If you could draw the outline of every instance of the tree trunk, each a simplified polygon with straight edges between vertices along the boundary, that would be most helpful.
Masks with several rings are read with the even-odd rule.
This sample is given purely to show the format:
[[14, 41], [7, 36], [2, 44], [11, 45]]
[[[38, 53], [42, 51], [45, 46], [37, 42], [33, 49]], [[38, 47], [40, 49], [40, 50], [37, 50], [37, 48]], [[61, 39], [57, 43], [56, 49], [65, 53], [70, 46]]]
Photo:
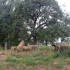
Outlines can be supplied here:
[[35, 35], [34, 37], [33, 35], [34, 45], [37, 45], [37, 36]]
[[45, 41], [46, 47], [48, 43], [48, 42], [46, 39]]
[[7, 49], [10, 49], [10, 39], [8, 39], [7, 42]]

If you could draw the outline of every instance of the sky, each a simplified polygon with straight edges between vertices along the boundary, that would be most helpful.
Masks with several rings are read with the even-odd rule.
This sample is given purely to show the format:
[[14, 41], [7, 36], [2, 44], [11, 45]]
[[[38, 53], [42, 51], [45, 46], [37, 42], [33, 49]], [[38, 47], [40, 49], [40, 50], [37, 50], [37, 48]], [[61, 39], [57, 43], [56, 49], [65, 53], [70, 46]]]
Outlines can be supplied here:
[[60, 7], [61, 5], [61, 9], [65, 12], [70, 13], [70, 0], [56, 0], [58, 3]]

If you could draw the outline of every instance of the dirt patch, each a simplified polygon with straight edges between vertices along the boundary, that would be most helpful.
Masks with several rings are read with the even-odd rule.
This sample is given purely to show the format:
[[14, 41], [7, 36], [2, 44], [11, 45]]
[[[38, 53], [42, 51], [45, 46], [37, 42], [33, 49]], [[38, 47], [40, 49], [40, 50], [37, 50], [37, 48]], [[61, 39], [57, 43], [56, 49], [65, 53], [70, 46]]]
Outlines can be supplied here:
[[42, 67], [41, 67], [36, 70], [46, 70], [46, 68]]
[[38, 65], [40, 66], [37, 66], [35, 70], [47, 70], [46, 66]]
[[7, 58], [8, 54], [4, 52], [0, 52], [0, 61], [3, 60], [5, 60]]
[[66, 65], [65, 64], [64, 69], [61, 70], [70, 70], [70, 65]]

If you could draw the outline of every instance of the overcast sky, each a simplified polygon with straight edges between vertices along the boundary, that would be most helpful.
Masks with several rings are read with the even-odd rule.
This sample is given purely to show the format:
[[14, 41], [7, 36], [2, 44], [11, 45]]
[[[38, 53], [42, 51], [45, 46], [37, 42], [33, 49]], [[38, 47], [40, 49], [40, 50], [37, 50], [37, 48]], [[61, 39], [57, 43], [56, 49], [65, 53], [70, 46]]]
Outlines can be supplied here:
[[59, 4], [63, 10], [65, 12], [70, 13], [70, 0], [56, 0]]

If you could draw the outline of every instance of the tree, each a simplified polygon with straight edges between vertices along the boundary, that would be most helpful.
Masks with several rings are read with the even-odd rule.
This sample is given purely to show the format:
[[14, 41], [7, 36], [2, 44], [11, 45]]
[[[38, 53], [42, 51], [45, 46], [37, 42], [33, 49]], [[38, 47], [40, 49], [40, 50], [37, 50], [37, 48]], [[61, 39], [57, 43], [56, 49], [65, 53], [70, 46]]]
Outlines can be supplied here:
[[[16, 6], [16, 2], [17, 3], [20, 1], [21, 4], [21, 1], [20, 0], [18, 1], [14, 0], [0, 0], [0, 6], [1, 4], [0, 9], [0, 43], [2, 43], [10, 40], [12, 45], [18, 45], [18, 39], [22, 37], [24, 37], [26, 42], [28, 40], [26, 39], [27, 37], [31, 38], [28, 36], [27, 29], [26, 30], [25, 26], [23, 26], [22, 22], [23, 24], [23, 17], [22, 13], [20, 14], [19, 15], [19, 11], [21, 11], [19, 6], [19, 8], [17, 7], [16, 9], [18, 10], [14, 12]], [[9, 40], [8, 37], [8, 36], [10, 36]], [[24, 33], [25, 33], [25, 34], [24, 35]]]
[[[15, 24], [11, 24], [13, 23], [13, 16], [14, 18], [13, 13], [14, 13], [13, 10], [13, 6], [12, 2], [11, 2], [7, 0], [0, 0], [0, 44], [4, 43], [2, 42], [9, 42], [10, 41], [10, 37], [11, 39], [14, 35]], [[8, 1], [9, 3], [10, 4], [7, 3]], [[10, 46], [7, 47], [10, 48]], [[8, 38], [8, 36], [9, 36], [9, 37]], [[9, 44], [10, 43], [8, 43], [8, 44]], [[4, 46], [4, 45], [3, 44], [3, 46]]]
[[58, 5], [58, 3], [54, 0], [38, 0], [40, 1], [36, 0], [0, 0], [0, 6], [1, 4], [0, 9], [0, 39], [2, 42], [8, 39], [8, 36], [10, 36], [10, 40], [15, 44], [18, 44], [18, 39], [23, 37], [25, 41], [25, 42], [29, 42], [30, 41], [31, 43], [33, 38], [34, 44], [37, 44], [37, 41], [39, 41], [43, 42], [44, 40], [49, 41], [51, 41], [51, 43], [54, 39], [59, 37], [59, 36], [61, 37], [68, 36], [69, 32], [68, 33], [69, 29], [69, 18], [67, 18], [67, 17], [63, 15], [63, 13]]
[[[7, 37], [8, 33], [7, 31], [9, 31], [9, 30], [7, 30], [10, 26], [9, 26], [10, 24], [9, 22], [12, 22], [10, 21], [10, 7], [6, 5], [6, 2], [7, 0], [0, 0], [0, 4], [1, 6], [0, 6], [0, 42], [2, 41], [3, 43], [4, 39]], [[7, 31], [6, 31], [7, 30]]]
[[26, 22], [25, 25], [23, 21], [23, 23], [28, 29], [30, 31], [32, 38], [33, 36], [34, 44], [37, 44], [37, 39], [39, 32], [38, 30], [42, 27], [42, 28], [46, 27], [46, 28], [50, 26], [51, 25], [56, 24], [58, 21], [58, 19], [61, 20], [63, 15], [62, 16], [62, 12], [59, 6], [58, 7], [58, 3], [54, 0], [39, 0], [41, 1], [35, 0], [23, 0], [25, 1], [21, 1], [23, 2], [18, 4], [20, 4], [19, 7], [17, 6], [19, 5], [16, 6], [15, 11], [17, 11], [17, 8], [21, 8], [20, 9], [18, 13], [21, 14], [22, 14], [22, 15], [25, 20], [24, 21]]

